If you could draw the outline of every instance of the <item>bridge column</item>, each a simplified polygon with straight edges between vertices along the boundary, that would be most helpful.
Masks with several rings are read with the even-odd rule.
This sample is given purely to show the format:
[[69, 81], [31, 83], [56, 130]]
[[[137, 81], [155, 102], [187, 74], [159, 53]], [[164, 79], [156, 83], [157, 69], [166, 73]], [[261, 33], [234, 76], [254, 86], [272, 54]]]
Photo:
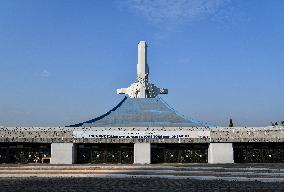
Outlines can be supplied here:
[[150, 164], [151, 162], [151, 144], [149, 143], [135, 143], [134, 146], [134, 164]]
[[211, 143], [209, 144], [208, 153], [208, 163], [218, 163], [234, 163], [233, 154], [233, 148], [232, 143]]
[[51, 159], [50, 163], [53, 164], [71, 164], [75, 163], [76, 159], [76, 151], [75, 144], [71, 143], [52, 143], [51, 146]]

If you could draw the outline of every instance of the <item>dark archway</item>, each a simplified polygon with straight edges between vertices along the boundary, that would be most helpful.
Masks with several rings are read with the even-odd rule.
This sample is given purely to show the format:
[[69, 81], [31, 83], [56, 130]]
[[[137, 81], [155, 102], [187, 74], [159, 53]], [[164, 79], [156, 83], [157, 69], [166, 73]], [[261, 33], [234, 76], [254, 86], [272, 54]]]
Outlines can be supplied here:
[[282, 142], [278, 143], [266, 142], [257, 142], [253, 143], [233, 143], [234, 155], [234, 162], [237, 163], [284, 163], [284, 143]]
[[194, 144], [190, 143], [180, 144], [169, 144], [163, 143], [165, 144], [152, 144], [151, 147], [151, 162], [154, 163], [207, 163], [208, 159], [208, 144]]
[[[0, 163], [38, 163], [49, 162], [51, 154], [51, 144], [47, 143], [17, 143], [19, 142], [12, 143], [8, 142], [6, 143], [0, 143]], [[47, 160], [49, 161], [44, 161]]]
[[105, 144], [90, 143], [86, 144], [78, 144], [77, 147], [77, 163], [90, 163], [99, 164], [104, 163], [115, 164], [119, 163], [124, 164], [132, 164], [133, 160], [134, 144]]

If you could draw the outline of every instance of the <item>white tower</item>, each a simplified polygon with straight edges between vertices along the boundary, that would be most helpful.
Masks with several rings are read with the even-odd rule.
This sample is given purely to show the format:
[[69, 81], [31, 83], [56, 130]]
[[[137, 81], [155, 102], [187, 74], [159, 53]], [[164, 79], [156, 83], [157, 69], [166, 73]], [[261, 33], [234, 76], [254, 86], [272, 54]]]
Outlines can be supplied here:
[[117, 89], [117, 94], [128, 94], [130, 98], [153, 98], [157, 96], [159, 94], [167, 94], [168, 90], [163, 88], [159, 88], [157, 87], [153, 84], [149, 83], [148, 78], [149, 72], [149, 68], [147, 62], [147, 45], [145, 41], [140, 41], [138, 45], [138, 55], [137, 74], [137, 78], [136, 82], [132, 84], [127, 88], [125, 88]]

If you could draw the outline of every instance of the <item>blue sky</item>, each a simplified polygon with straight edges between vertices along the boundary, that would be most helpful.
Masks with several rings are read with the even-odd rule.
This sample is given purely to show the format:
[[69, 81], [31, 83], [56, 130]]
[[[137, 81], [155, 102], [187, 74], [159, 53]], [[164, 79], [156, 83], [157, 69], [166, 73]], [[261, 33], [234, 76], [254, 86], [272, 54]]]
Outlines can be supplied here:
[[243, 126], [254, 126], [269, 125], [271, 121], [284, 120], [284, 21], [284, 0], [253, 0], [247, 1], [213, 0], [209, 1], [199, 0], [154, 0], [150, 1], [136, 0], [117, 1], [113, 0], [98, 1], [84, 0], [41, 0], [0, 0], [0, 125], [9, 126], [61, 126], [84, 121], [104, 113], [118, 103], [124, 97], [116, 94], [116, 89], [130, 85], [136, 78], [137, 44], [140, 40], [146, 40], [149, 46], [148, 50], [151, 82], [169, 89], [169, 94], [161, 97], [179, 112], [189, 117], [219, 125], [228, 125], [229, 118], [233, 118], [236, 125]]

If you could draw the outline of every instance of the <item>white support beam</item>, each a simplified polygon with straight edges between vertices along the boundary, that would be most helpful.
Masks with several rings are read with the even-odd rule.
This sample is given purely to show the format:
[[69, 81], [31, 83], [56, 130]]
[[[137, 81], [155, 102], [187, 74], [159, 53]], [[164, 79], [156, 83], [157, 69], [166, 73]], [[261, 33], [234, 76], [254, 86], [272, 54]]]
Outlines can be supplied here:
[[209, 144], [208, 153], [208, 163], [213, 163], [211, 164], [217, 163], [215, 164], [230, 163], [234, 163], [233, 154], [233, 148], [232, 143], [211, 143]]
[[52, 143], [51, 146], [51, 159], [50, 163], [53, 164], [71, 164], [75, 163], [76, 159], [76, 151], [75, 144], [71, 143]]
[[150, 164], [151, 162], [151, 144], [149, 143], [135, 143], [134, 146], [134, 164]]

